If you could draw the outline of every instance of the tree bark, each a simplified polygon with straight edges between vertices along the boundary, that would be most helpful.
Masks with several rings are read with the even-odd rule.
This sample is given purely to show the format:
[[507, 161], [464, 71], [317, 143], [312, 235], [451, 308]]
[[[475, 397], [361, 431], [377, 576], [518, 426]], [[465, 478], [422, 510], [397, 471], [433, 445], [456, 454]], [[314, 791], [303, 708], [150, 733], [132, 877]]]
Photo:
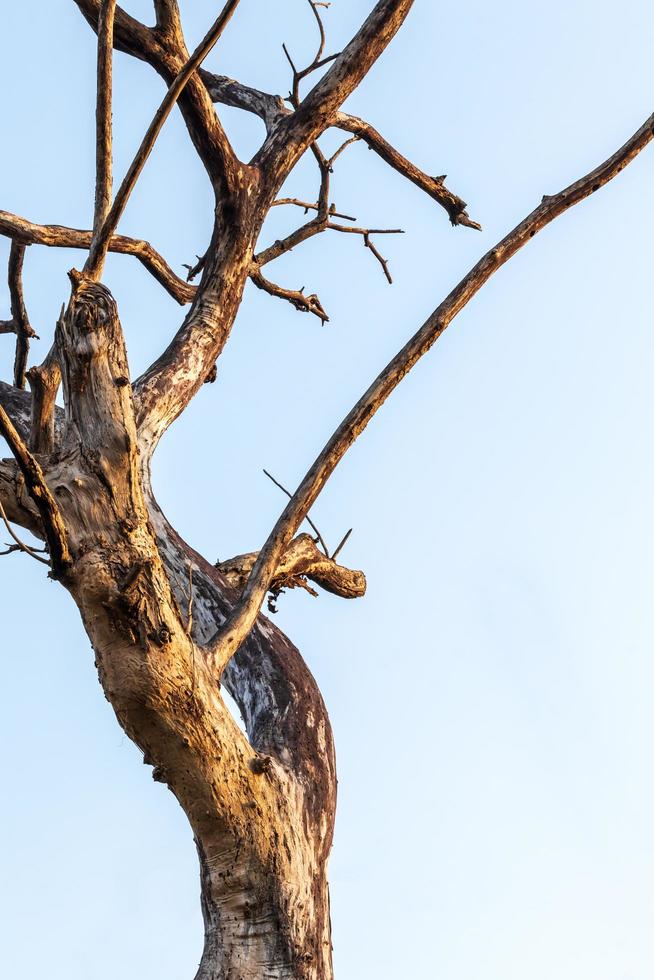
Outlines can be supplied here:
[[[332, 976], [328, 891], [326, 870], [333, 832], [336, 784], [332, 735], [322, 698], [298, 651], [263, 616], [221, 678], [243, 714], [247, 738], [225, 706], [216, 677], [210, 671], [204, 649], [238, 596], [222, 574], [186, 545], [167, 522], [151, 493], [148, 456], [137, 430], [125, 348], [115, 303], [106, 287], [76, 275], [69, 307], [59, 325], [57, 339], [64, 388], [65, 416], [58, 409], [56, 453], [42, 457], [45, 475], [65, 522], [73, 562], [59, 578], [76, 603], [93, 647], [102, 688], [126, 734], [141, 748], [156, 780], [166, 783], [182, 805], [192, 827], [199, 857], [205, 946], [197, 980], [259, 980], [263, 978], [327, 980]], [[39, 515], [32, 501], [19, 499], [17, 468], [8, 462], [0, 468], [0, 497], [13, 518], [39, 533]], [[7, 390], [0, 393], [21, 432], [26, 432], [29, 395]]]

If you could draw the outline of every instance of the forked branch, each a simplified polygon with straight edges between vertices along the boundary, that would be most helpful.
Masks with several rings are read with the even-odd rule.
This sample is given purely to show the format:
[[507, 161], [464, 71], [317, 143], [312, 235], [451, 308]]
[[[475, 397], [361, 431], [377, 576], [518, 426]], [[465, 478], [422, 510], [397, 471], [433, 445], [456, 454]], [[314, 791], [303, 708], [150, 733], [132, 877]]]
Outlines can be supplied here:
[[359, 84], [383, 52], [404, 22], [413, 4], [413, 0], [380, 0], [358, 32], [292, 114], [281, 119], [255, 159], [283, 179], [291, 170], [299, 158], [332, 123], [334, 117], [343, 103]]
[[543, 197], [541, 204], [494, 247], [486, 253], [437, 308], [417, 332], [388, 364], [338, 427], [309, 470], [270, 534], [253, 567], [251, 575], [239, 601], [217, 636], [211, 652], [217, 670], [222, 671], [252, 628], [281, 558], [297, 529], [338, 463], [394, 389], [420, 358], [428, 351], [450, 323], [490, 278], [499, 269], [542, 229], [570, 208], [598, 190], [624, 169], [654, 137], [654, 114], [624, 145], [596, 169], [555, 195]]

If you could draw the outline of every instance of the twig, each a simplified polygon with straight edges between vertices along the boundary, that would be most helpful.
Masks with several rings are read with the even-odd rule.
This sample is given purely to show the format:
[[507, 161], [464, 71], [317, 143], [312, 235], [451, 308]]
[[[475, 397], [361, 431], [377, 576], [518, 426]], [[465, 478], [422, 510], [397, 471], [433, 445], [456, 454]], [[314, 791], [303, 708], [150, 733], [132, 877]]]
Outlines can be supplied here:
[[346, 533], [341, 541], [335, 550], [331, 557], [334, 562], [345, 545], [349, 538], [352, 533], [353, 529], [351, 527]]
[[[307, 522], [315, 533], [318, 541], [321, 545], [324, 553], [327, 558], [330, 558], [329, 551], [320, 532], [312, 520], [307, 513], [306, 518]], [[293, 495], [264, 468], [263, 472], [289, 499], [293, 499]]]
[[[306, 202], [302, 200], [294, 198], [280, 198], [273, 202], [272, 207], [284, 205], [293, 205], [304, 209], [305, 214], [310, 210], [318, 212], [320, 208], [318, 203], [314, 203]], [[335, 205], [330, 205], [329, 212], [330, 215], [344, 220], [357, 221], [356, 217], [336, 211]]]
[[253, 284], [270, 295], [287, 300], [299, 311], [313, 314], [324, 323], [329, 322], [329, 318], [316, 294], [305, 295], [302, 290], [291, 290], [280, 286], [265, 278], [259, 268], [254, 263], [250, 274], [250, 278]]
[[201, 256], [196, 255], [197, 263], [192, 266], [189, 264], [184, 263], [184, 268], [188, 269], [186, 281], [190, 283], [202, 270], [206, 262], [207, 253]]
[[307, 0], [318, 25], [319, 35], [319, 44], [317, 52], [310, 64], [302, 70], [298, 70], [285, 43], [281, 46], [293, 72], [293, 78], [292, 89], [288, 99], [296, 110], [300, 103], [300, 94], [299, 89], [301, 81], [313, 72], [330, 63], [339, 57], [338, 53], [323, 57], [326, 44], [326, 34], [323, 22], [318, 8], [328, 8], [331, 4], [327, 2], [319, 2], [319, 0]]
[[141, 173], [165, 122], [188, 82], [219, 39], [238, 5], [239, 0], [227, 0], [226, 4], [209, 31], [170, 86], [145, 135], [134, 159], [117, 193], [112, 206], [93, 244], [83, 271], [89, 278], [102, 263], [109, 247], [109, 242], [117, 227], [132, 191]]

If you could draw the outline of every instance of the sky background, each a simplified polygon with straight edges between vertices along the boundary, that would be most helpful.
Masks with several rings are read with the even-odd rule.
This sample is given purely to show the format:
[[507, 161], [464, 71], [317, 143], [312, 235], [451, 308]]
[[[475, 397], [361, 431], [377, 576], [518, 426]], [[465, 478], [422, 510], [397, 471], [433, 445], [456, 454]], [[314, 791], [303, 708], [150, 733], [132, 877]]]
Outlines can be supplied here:
[[[497, 274], [399, 388], [335, 473], [312, 513], [331, 546], [353, 525], [343, 560], [368, 574], [368, 595], [358, 603], [297, 593], [282, 597], [277, 621], [303, 652], [323, 691], [336, 735], [340, 808], [330, 873], [337, 980], [581, 980], [649, 980], [654, 974], [654, 713], [654, 617], [652, 235], [654, 148], [650, 147], [614, 182], [550, 226]], [[408, 234], [379, 242], [396, 278], [391, 288], [358, 238], [322, 235], [267, 270], [282, 285], [318, 292], [332, 319], [328, 326], [249, 286], [214, 386], [206, 386], [167, 435], [155, 459], [155, 491], [170, 520], [211, 561], [260, 547], [285, 502], [261, 467], [294, 488], [333, 428], [379, 370], [475, 261], [540, 201], [603, 161], [652, 113], [654, 8], [644, 0], [624, 0], [616, 9], [590, 0], [443, 4], [417, 0], [404, 28], [348, 105], [430, 173], [444, 174], [485, 230], [452, 229], [439, 207], [359, 145], [338, 160], [332, 199], [367, 225], [403, 227]], [[176, 980], [193, 976], [203, 942], [193, 841], [182, 811], [119, 728], [97, 682], [90, 647], [70, 598], [24, 555], [2, 558], [3, 644], [0, 720], [4, 803], [0, 810], [0, 971], [29, 980]], [[0, 206], [34, 220], [89, 227], [92, 211], [95, 40], [72, 0], [23, 0], [1, 6]], [[124, 217], [120, 231], [146, 238], [178, 269], [206, 247], [212, 218], [209, 185], [176, 113], [169, 121]], [[302, 64], [314, 54], [315, 26], [303, 0], [245, 0], [207, 67], [283, 95], [290, 87], [282, 40]], [[132, 258], [114, 257], [104, 277], [118, 301], [134, 376], [149, 364], [176, 330], [183, 312]], [[162, 84], [147, 65], [117, 54], [115, 65], [116, 173], [122, 176], [162, 95]], [[26, 300], [37, 333], [34, 361], [46, 353], [76, 253], [30, 248], [25, 258]], [[330, 50], [339, 50], [371, 9], [373, 0], [335, 0], [325, 16]], [[248, 159], [264, 134], [255, 117], [219, 110], [239, 154]], [[190, 48], [206, 33], [219, 4], [189, 0], [181, 5]], [[308, 159], [289, 182], [288, 193], [315, 199], [316, 172]], [[267, 244], [303, 216], [280, 207], [262, 235]], [[2, 377], [10, 378], [14, 344], [6, 336], [0, 345]], [[150, 0], [131, 0], [126, 9], [150, 22]], [[0, 318], [9, 315], [5, 281], [0, 284]], [[0, 239], [0, 269], [9, 245]]]

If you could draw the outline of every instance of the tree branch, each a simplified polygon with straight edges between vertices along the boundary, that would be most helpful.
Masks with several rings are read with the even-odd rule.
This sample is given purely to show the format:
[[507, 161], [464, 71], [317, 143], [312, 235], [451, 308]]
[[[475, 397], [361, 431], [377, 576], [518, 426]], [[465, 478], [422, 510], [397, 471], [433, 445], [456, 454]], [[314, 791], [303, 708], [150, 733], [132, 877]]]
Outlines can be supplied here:
[[[179, 100], [179, 107], [196, 150], [216, 190], [229, 186], [235, 163], [235, 157], [213, 107], [205, 86], [196, 71], [190, 79]], [[147, 27], [117, 6], [114, 27], [114, 47], [151, 65], [170, 88], [188, 60], [188, 55], [181, 29], [173, 34]], [[74, 0], [86, 20], [97, 34], [100, 9], [100, 0]]]
[[14, 369], [14, 385], [22, 390], [25, 386], [25, 372], [29, 350], [29, 340], [37, 336], [30, 324], [24, 301], [22, 281], [22, 270], [26, 246], [24, 244], [12, 241], [9, 258], [8, 269], [8, 285], [10, 294], [11, 320], [6, 322], [6, 329], [2, 332], [14, 332], [17, 336]]
[[[109, 247], [109, 242], [116, 230], [130, 196], [168, 116], [174, 107], [181, 94], [201, 63], [218, 41], [241, 0], [228, 0], [219, 16], [170, 86], [145, 135], [134, 159], [116, 195], [115, 199], [98, 232], [94, 236], [91, 252], [84, 268], [84, 274], [91, 278], [97, 278], [97, 269], [101, 267]], [[228, 153], [228, 145], [225, 138], [224, 152]], [[233, 158], [233, 153], [229, 146], [229, 155]]]
[[413, 5], [413, 0], [380, 0], [358, 32], [328, 70], [291, 115], [280, 119], [255, 160], [270, 172], [271, 179], [277, 182], [284, 179], [300, 157], [331, 124], [335, 113], [359, 84], [399, 30]]
[[[39, 225], [6, 211], [0, 211], [0, 235], [11, 238], [22, 244], [36, 244], [48, 247], [58, 247], [80, 249], [90, 249], [93, 232], [56, 225]], [[176, 275], [166, 261], [147, 241], [134, 239], [115, 234], [110, 240], [109, 251], [116, 253], [135, 256], [150, 273], [181, 306], [191, 302], [195, 293], [195, 288]]]
[[316, 294], [305, 295], [302, 290], [289, 290], [274, 283], [265, 278], [256, 264], [254, 263], [249, 277], [256, 287], [273, 296], [284, 299], [292, 304], [296, 310], [313, 314], [323, 322], [328, 322], [329, 318]]
[[85, 267], [86, 274], [93, 279], [101, 278], [107, 252], [106, 248], [100, 248], [100, 235], [110, 209], [113, 183], [112, 172], [112, 109], [113, 87], [113, 40], [116, 0], [102, 0], [98, 24], [96, 103], [96, 170], [93, 236], [91, 247]]
[[425, 192], [445, 209], [453, 225], [463, 225], [481, 231], [481, 225], [471, 219], [466, 210], [466, 202], [447, 189], [444, 184], [445, 176], [432, 177], [422, 171], [398, 151], [371, 125], [359, 118], [339, 111], [334, 120], [334, 126], [357, 136], [362, 140], [390, 166]]
[[181, 29], [181, 22], [177, 0], [153, 0], [156, 18], [157, 28], [165, 34], [172, 35], [176, 35]]
[[283, 554], [297, 529], [338, 463], [394, 389], [416, 363], [432, 346], [450, 323], [498, 269], [554, 219], [602, 187], [624, 169], [654, 137], [654, 115], [652, 115], [628, 141], [601, 165], [557, 194], [543, 197], [541, 204], [494, 247], [486, 253], [437, 308], [424, 324], [384, 369], [336, 430], [313, 464], [274, 527], [258, 557], [240, 600], [216, 637], [211, 653], [216, 669], [222, 671], [251, 629]]
[[[480, 231], [482, 226], [468, 216], [466, 202], [447, 188], [444, 183], [445, 176], [429, 176], [394, 148], [369, 122], [339, 110], [335, 115], [331, 126], [355, 135], [390, 166], [426, 193], [446, 211], [453, 225], [463, 225]], [[280, 118], [293, 115], [293, 110], [289, 108], [281, 97], [262, 92], [244, 85], [237, 81], [213, 74], [202, 68], [201, 76], [212, 99], [216, 102], [251, 112], [262, 118], [269, 132]], [[315, 209], [316, 205], [283, 198], [274, 204], [295, 203], [308, 209]], [[347, 218], [346, 214], [334, 216]]]
[[29, 450], [2, 405], [0, 405], [0, 432], [9, 446], [25, 481], [26, 488], [39, 512], [50, 556], [53, 577], [60, 578], [65, 575], [72, 562], [68, 546], [67, 533], [58, 506], [47, 485], [41, 467]]
[[[307, 578], [325, 590], [335, 595], [349, 599], [362, 597], [366, 590], [366, 580], [363, 572], [351, 570], [338, 564], [320, 551], [309, 534], [301, 534], [290, 542], [279, 563], [270, 585], [270, 591], [277, 593], [283, 588], [294, 587], [293, 582], [298, 576]], [[257, 551], [235, 557], [227, 561], [217, 563], [216, 567], [224, 574], [231, 586], [240, 590], [244, 588], [258, 556]]]
[[212, 101], [249, 112], [261, 118], [269, 132], [279, 119], [292, 114], [292, 110], [287, 105], [281, 96], [273, 95], [242, 84], [236, 80], [223, 76], [216, 75], [202, 68], [199, 73]]
[[[26, 375], [31, 391], [31, 417], [29, 447], [33, 453], [48, 454], [54, 452], [56, 443], [55, 434], [55, 408], [57, 392], [61, 383], [61, 369], [56, 339], [42, 364], [33, 366]], [[63, 305], [55, 334], [55, 338], [64, 316], [65, 307]]]

